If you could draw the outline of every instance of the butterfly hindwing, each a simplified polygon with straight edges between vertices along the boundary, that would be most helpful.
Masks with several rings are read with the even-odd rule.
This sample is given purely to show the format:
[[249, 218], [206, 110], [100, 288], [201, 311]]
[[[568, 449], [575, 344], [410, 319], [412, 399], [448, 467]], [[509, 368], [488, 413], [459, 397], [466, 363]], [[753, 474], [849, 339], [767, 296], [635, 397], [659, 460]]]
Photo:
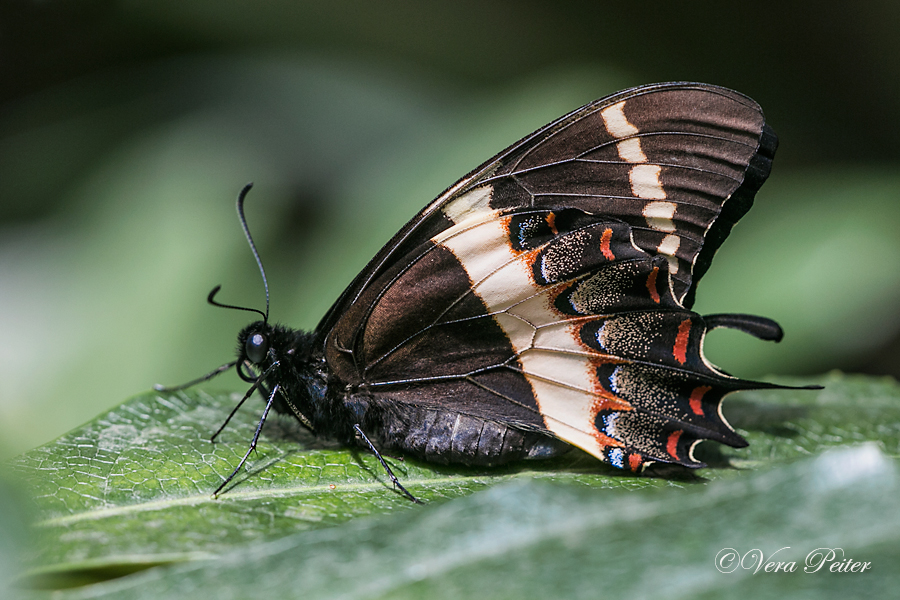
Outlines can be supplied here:
[[[462, 429], [459, 455], [500, 452], [490, 440], [490, 427], [565, 441], [619, 467], [635, 469], [652, 460], [700, 466], [690, 453], [698, 440], [711, 439], [737, 447], [746, 444], [721, 416], [721, 398], [730, 391], [765, 386], [729, 377], [708, 363], [702, 355], [702, 340], [711, 326], [734, 326], [724, 315], [708, 327], [701, 315], [688, 311], [697, 281], [733, 224], [744, 214], [767, 173], [776, 144], [756, 103], [732, 91], [700, 84], [664, 84], [627, 91], [582, 107], [515, 144], [449, 189], [402, 229], [355, 280], [316, 330], [325, 347], [325, 359], [338, 379], [402, 418], [436, 421], [428, 427]], [[428, 455], [426, 442], [408, 437], [393, 443], [402, 449]]]

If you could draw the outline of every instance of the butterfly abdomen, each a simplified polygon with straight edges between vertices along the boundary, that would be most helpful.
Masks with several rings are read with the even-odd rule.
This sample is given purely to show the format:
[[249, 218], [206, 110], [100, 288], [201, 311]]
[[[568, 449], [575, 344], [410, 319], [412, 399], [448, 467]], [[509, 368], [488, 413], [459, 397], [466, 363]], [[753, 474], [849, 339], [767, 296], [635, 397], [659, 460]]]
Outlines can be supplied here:
[[543, 459], [559, 455], [571, 449], [570, 445], [544, 433], [517, 428], [509, 425], [452, 411], [406, 405], [394, 405], [383, 415], [381, 431], [381, 444], [384, 449], [398, 450], [434, 463], [492, 466], [523, 459]]

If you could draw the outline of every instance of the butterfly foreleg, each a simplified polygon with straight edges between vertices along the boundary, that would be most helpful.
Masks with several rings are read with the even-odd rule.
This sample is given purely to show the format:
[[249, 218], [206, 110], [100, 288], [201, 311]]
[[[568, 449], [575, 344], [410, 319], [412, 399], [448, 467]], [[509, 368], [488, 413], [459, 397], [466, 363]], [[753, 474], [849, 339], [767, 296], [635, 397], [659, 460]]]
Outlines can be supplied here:
[[[224, 487], [231, 481], [244, 465], [251, 453], [255, 451], [260, 434], [269, 412], [273, 404], [275, 397], [281, 387], [276, 385], [269, 395], [266, 407], [257, 427], [256, 431], [252, 440], [250, 446], [238, 465], [232, 472], [220, 485], [213, 493], [213, 497], [217, 497]], [[253, 387], [248, 394], [253, 392]]]

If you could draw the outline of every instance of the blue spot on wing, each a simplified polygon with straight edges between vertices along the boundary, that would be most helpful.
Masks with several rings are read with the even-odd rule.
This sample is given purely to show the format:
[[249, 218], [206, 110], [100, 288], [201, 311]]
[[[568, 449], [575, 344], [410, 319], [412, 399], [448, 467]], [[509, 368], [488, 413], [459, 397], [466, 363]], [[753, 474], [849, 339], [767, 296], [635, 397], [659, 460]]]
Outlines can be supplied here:
[[621, 448], [612, 448], [608, 453], [608, 458], [611, 464], [617, 468], [624, 469], [624, 453]]

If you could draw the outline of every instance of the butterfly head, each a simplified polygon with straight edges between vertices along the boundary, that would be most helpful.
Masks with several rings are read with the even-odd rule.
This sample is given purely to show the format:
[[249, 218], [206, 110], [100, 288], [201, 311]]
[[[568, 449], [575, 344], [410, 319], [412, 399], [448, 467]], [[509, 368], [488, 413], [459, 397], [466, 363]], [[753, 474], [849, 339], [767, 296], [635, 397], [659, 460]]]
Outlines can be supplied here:
[[285, 362], [298, 355], [306, 355], [304, 348], [308, 345], [303, 342], [304, 333], [279, 325], [273, 325], [264, 321], [256, 321], [243, 328], [237, 336], [237, 358], [239, 363], [246, 366], [264, 370], [276, 362]]

